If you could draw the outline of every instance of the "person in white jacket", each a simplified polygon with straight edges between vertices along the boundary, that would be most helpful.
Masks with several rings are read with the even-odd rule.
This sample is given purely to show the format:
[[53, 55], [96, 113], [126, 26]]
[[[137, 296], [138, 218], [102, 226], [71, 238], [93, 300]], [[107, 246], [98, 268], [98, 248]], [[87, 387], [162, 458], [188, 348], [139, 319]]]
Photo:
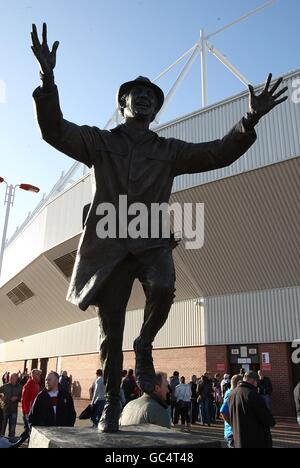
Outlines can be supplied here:
[[93, 396], [91, 403], [92, 409], [92, 415], [91, 419], [93, 423], [94, 428], [98, 427], [98, 424], [102, 415], [104, 407], [105, 407], [105, 388], [103, 376], [103, 371], [99, 369], [96, 374], [97, 375], [97, 379], [95, 383], [94, 393]]
[[[184, 431], [186, 427], [189, 433], [191, 431], [191, 420], [190, 416], [191, 406], [192, 391], [190, 385], [185, 383], [185, 376], [180, 378], [181, 383], [177, 386], [175, 390], [175, 394], [177, 409], [177, 413], [181, 419], [181, 430]], [[178, 420], [174, 421], [174, 425], [178, 424]]]

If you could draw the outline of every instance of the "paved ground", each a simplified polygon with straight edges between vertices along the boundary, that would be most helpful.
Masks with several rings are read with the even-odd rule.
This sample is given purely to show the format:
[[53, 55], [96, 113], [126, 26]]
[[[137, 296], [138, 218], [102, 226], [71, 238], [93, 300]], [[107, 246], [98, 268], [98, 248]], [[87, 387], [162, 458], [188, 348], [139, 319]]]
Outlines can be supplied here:
[[[276, 428], [272, 431], [274, 447], [277, 448], [300, 448], [300, 428], [294, 420], [290, 418], [276, 418], [277, 422]], [[201, 435], [215, 439], [223, 439], [223, 423], [219, 422], [217, 424], [210, 427], [194, 426], [193, 431], [198, 431]]]
[[[295, 419], [289, 418], [276, 418], [277, 422], [276, 428], [272, 431], [273, 435], [274, 448], [300, 448], [300, 428], [297, 424]], [[215, 440], [223, 440], [223, 422], [218, 422], [218, 423], [210, 427], [198, 425], [193, 426], [192, 431], [194, 433], [199, 433], [202, 439]], [[79, 400], [76, 403], [77, 414], [80, 414], [88, 404], [88, 401]], [[91, 425], [90, 421], [81, 421], [77, 420], [76, 427], [90, 427]], [[17, 435], [21, 435], [23, 427], [22, 419], [19, 415], [17, 430]]]

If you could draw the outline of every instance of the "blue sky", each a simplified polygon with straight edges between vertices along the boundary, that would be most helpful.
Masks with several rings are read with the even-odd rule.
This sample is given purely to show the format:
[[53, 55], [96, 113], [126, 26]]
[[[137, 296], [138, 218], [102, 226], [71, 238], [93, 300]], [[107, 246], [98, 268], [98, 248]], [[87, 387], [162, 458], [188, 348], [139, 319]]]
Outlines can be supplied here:
[[[163, 69], [196, 43], [201, 26], [211, 32], [262, 4], [263, 0], [37, 0], [0, 0], [1, 9], [0, 26], [0, 79], [6, 83], [6, 102], [0, 105], [0, 174], [11, 183], [28, 182], [41, 187], [41, 194], [50, 190], [62, 172], [70, 167], [72, 160], [52, 149], [41, 140], [34, 116], [32, 97], [32, 91], [39, 83], [38, 68], [30, 48], [30, 30], [33, 22], [40, 26], [44, 20], [48, 23], [49, 42], [60, 41], [56, 74], [56, 81], [59, 87], [63, 112], [66, 118], [80, 124], [105, 125], [114, 110], [116, 90], [121, 83], [142, 74], [154, 78]], [[278, 0], [275, 6], [215, 37], [211, 41], [253, 84], [262, 83], [269, 71], [279, 76], [300, 66], [299, 30], [300, 0]], [[197, 61], [172, 102], [163, 120], [167, 121], [201, 107], [200, 76], [200, 62]], [[244, 86], [235, 78], [213, 57], [209, 57], [208, 64], [209, 90], [209, 102], [213, 103], [244, 90]], [[18, 191], [15, 206], [10, 217], [10, 235], [42, 197]], [[178, 68], [160, 83], [166, 92], [179, 72]], [[4, 185], [0, 185], [0, 234], [2, 230]]]

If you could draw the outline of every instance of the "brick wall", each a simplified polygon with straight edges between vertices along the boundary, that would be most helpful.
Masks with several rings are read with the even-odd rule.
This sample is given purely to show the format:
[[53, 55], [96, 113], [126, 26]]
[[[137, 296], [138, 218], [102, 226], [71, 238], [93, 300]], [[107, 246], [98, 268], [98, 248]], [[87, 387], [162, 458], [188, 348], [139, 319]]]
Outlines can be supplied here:
[[[170, 376], [176, 370], [188, 380], [193, 373], [199, 377], [207, 370], [213, 375], [217, 373], [223, 374], [230, 371], [227, 346], [208, 346], [206, 347], [176, 348], [168, 349], [156, 349], [153, 353], [156, 370], [165, 372]], [[272, 367], [271, 371], [263, 373], [271, 378], [274, 387], [273, 404], [273, 413], [279, 416], [294, 416], [294, 406], [292, 392], [292, 386], [291, 365], [288, 344], [259, 344], [259, 354], [261, 359], [263, 353], [269, 353]], [[61, 357], [61, 370], [66, 370], [72, 377], [74, 388], [74, 395], [85, 399], [89, 397], [89, 390], [95, 378], [95, 371], [101, 367], [98, 354]], [[23, 371], [24, 361], [0, 364], [0, 378], [7, 369], [11, 372]], [[133, 352], [124, 352], [124, 369], [135, 368], [135, 357]], [[48, 371], [57, 370], [58, 358], [50, 358], [48, 365]], [[224, 363], [225, 371], [217, 367]], [[28, 361], [27, 366], [31, 371], [31, 361]]]
[[[160, 349], [153, 352], [155, 366], [158, 371], [166, 372], [170, 377], [176, 369], [180, 374], [185, 376], [188, 381], [193, 373], [200, 377], [206, 370], [206, 351], [205, 347], [190, 348]], [[72, 377], [73, 382], [79, 382], [80, 394], [81, 398], [89, 398], [89, 390], [95, 377], [96, 370], [101, 367], [98, 354], [64, 357], [61, 360], [61, 369], [67, 371]], [[134, 352], [124, 352], [124, 362], [123, 369], [135, 368], [135, 359]]]
[[96, 377], [96, 371], [100, 368], [99, 355], [97, 354], [91, 354], [87, 355], [62, 357], [61, 362], [61, 371], [67, 371], [69, 376], [72, 376], [73, 390], [74, 396], [79, 397], [86, 399], [89, 399], [89, 389]]
[[[183, 374], [188, 380], [193, 373], [200, 377], [207, 370], [206, 361], [206, 347], [192, 347], [190, 348], [156, 349], [153, 353], [155, 366], [158, 371], [166, 372], [170, 377], [176, 369], [182, 376]], [[88, 391], [93, 381], [97, 369], [101, 367], [98, 354], [91, 354], [89, 355], [84, 355], [64, 357], [61, 358], [61, 370], [66, 370], [72, 377], [73, 382], [79, 382], [82, 398], [89, 398]], [[21, 370], [22, 372], [25, 363], [24, 362], [0, 363], [0, 374], [2, 375], [7, 370], [14, 372]], [[134, 352], [124, 352], [124, 369], [135, 368], [135, 357]], [[48, 364], [48, 371], [55, 370], [60, 371], [57, 358], [50, 358]], [[28, 361], [28, 367], [31, 371], [31, 361]]]
[[273, 413], [279, 416], [294, 416], [295, 411], [294, 407], [291, 368], [291, 359], [288, 346], [286, 343], [279, 343], [275, 344], [267, 344], [259, 345], [260, 360], [262, 357], [262, 353], [269, 353], [270, 355], [271, 367], [272, 365], [271, 371], [264, 371], [264, 374], [272, 380], [274, 390], [273, 399]]
[[50, 358], [48, 362], [48, 370], [47, 370], [48, 372], [53, 371], [57, 372], [58, 370], [57, 365], [58, 367], [58, 358]]
[[2, 384], [2, 378], [3, 374], [7, 371], [11, 373], [10, 374], [14, 373], [18, 373], [19, 371], [23, 372], [24, 365], [24, 361], [17, 361], [19, 362], [14, 362], [0, 363], [0, 379], [1, 379], [0, 383]]
[[[207, 346], [206, 351], [207, 360], [206, 361], [207, 369], [210, 373], [211, 377], [218, 373], [223, 376], [226, 372], [230, 374], [230, 366], [228, 360], [228, 349], [225, 345], [223, 346]], [[223, 366], [225, 367], [218, 367]]]
[[[14, 362], [0, 363], [0, 379], [7, 370], [11, 373], [19, 372], [19, 371], [23, 372], [24, 368], [24, 365], [25, 361], [16, 361]], [[58, 359], [56, 358], [50, 358], [48, 364], [48, 371], [52, 371], [50, 370], [56, 371], [57, 369], [57, 363]], [[32, 360], [28, 360], [26, 365], [30, 373], [32, 366]], [[40, 359], [37, 367], [40, 368]]]
[[[93, 354], [91, 355], [84, 355], [65, 357], [61, 357], [61, 370], [66, 370], [72, 377], [73, 384], [75, 384], [74, 390], [74, 396], [89, 399], [89, 390], [95, 378], [96, 370], [100, 368], [99, 358], [98, 354]], [[11, 373], [23, 371], [24, 365], [24, 361], [14, 362], [0, 363], [0, 380], [3, 374], [7, 371]], [[60, 374], [60, 369], [58, 369], [58, 358], [50, 358], [48, 362], [48, 372], [53, 371], [58, 371]], [[28, 370], [31, 372], [32, 362], [30, 359], [27, 363]], [[40, 359], [39, 364], [40, 366]]]
[[[206, 347], [191, 347], [189, 348], [156, 349], [153, 352], [154, 364], [157, 371], [167, 372], [168, 377], [172, 375], [174, 371], [178, 371], [180, 374], [185, 376], [188, 381], [192, 375], [195, 374], [200, 377], [206, 369]], [[135, 369], [135, 357], [133, 352], [124, 352], [124, 369]]]

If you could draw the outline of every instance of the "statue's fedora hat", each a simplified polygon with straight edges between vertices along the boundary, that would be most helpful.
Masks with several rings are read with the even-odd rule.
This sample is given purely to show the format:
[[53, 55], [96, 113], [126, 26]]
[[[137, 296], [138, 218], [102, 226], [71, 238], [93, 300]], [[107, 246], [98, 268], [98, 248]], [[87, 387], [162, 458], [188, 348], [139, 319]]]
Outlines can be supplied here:
[[117, 93], [117, 104], [120, 111], [121, 107], [121, 98], [134, 87], [140, 85], [142, 85], [153, 89], [157, 97], [158, 103], [158, 112], [162, 107], [165, 99], [163, 91], [148, 78], [147, 77], [139, 76], [139, 77], [132, 81], [127, 82], [122, 84], [119, 89]]

